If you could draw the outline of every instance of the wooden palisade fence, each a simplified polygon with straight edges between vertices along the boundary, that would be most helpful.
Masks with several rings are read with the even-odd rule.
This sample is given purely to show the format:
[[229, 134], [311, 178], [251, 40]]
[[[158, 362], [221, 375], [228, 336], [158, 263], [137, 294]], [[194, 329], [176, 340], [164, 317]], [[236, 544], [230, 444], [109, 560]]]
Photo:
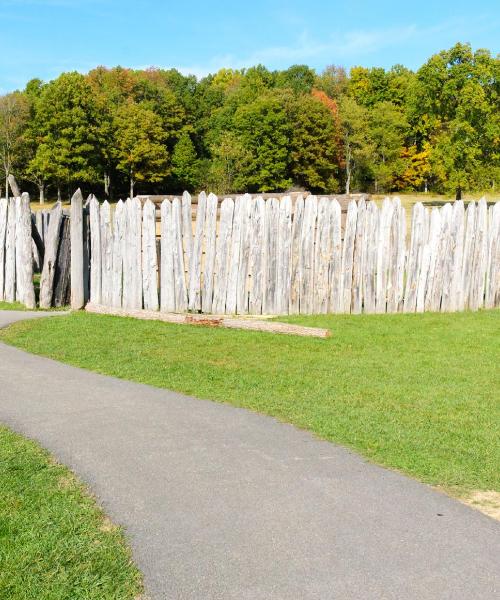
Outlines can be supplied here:
[[50, 211], [31, 213], [28, 194], [0, 202], [0, 300], [18, 301], [31, 308], [35, 306], [34, 272], [40, 272], [39, 306], [45, 308], [70, 304], [77, 310], [88, 303], [131, 312], [139, 310], [185, 313], [258, 315], [263, 314], [378, 313], [475, 310], [500, 306], [500, 202], [488, 206], [484, 199], [466, 205], [460, 201], [429, 209], [418, 203], [413, 208], [410, 232], [406, 231], [406, 214], [398, 198], [384, 200], [380, 207], [362, 198], [342, 206], [335, 198], [308, 196], [273, 198], [246, 195], [220, 200], [213, 194], [200, 193], [195, 209], [190, 195], [164, 200], [158, 208], [150, 200], [128, 199], [111, 207], [108, 202], [100, 203], [92, 195], [85, 203], [79, 189], [72, 198], [70, 212], [57, 203]]
[[113, 210], [107, 202], [101, 204], [92, 196], [88, 202], [90, 241], [86, 241], [82, 196], [75, 195], [72, 206], [72, 306], [76, 308], [84, 307], [88, 259], [85, 248], [90, 248], [90, 303], [119, 309], [218, 314], [268, 314], [379, 313], [474, 310], [500, 306], [500, 202], [489, 207], [484, 199], [465, 205], [460, 201], [429, 209], [418, 203], [413, 208], [410, 232], [407, 236], [405, 210], [398, 199], [385, 199], [380, 208], [372, 201], [350, 201], [345, 217], [336, 199], [311, 196], [281, 199], [244, 196], [220, 200], [214, 195], [199, 194], [194, 224], [191, 197], [186, 192], [182, 197], [162, 201], [159, 212], [149, 199], [143, 203], [137, 198], [120, 201]]
[[69, 217], [58, 202], [50, 211], [31, 212], [29, 196], [25, 193], [18, 197], [0, 200], [0, 301], [13, 302], [17, 301], [29, 308], [35, 308], [36, 304], [34, 273], [40, 273], [39, 298], [39, 307], [44, 308], [68, 305], [70, 298], [70, 242]]

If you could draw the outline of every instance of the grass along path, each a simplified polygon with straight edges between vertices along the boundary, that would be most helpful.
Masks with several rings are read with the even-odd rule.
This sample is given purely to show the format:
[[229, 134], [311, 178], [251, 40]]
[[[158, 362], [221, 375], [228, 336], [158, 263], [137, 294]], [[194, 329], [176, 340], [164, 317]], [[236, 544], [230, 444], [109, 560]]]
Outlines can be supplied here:
[[34, 443], [0, 425], [0, 598], [12, 600], [131, 600], [137, 598], [142, 588], [139, 572], [133, 564], [121, 530], [109, 522], [82, 485], [68, 469], [54, 462], [50, 455]]
[[80, 313], [62, 317], [19, 323], [0, 333], [0, 339], [23, 349], [106, 374], [183, 392], [198, 397], [221, 401], [265, 413], [314, 432], [322, 438], [351, 447], [375, 462], [401, 471], [460, 496], [470, 496], [479, 490], [493, 492], [493, 502], [500, 491], [500, 310], [450, 314], [288, 317], [289, 322], [331, 328], [332, 337], [326, 340], [178, 325]]

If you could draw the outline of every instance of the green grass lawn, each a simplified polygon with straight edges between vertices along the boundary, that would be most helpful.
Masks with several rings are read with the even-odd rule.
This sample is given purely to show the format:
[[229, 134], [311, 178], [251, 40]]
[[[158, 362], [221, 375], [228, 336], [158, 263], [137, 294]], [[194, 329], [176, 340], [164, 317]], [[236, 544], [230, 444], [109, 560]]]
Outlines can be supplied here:
[[133, 564], [121, 530], [109, 522], [83, 487], [68, 469], [54, 462], [49, 455], [34, 443], [0, 426], [0, 599], [16, 600], [134, 600], [142, 590], [140, 574]]
[[439, 485], [458, 495], [474, 490], [500, 490], [500, 314], [499, 310], [452, 314], [335, 316], [296, 317], [285, 319], [290, 322], [331, 328], [332, 337], [326, 340], [259, 333], [178, 325], [80, 313], [58, 318], [19, 323], [0, 333], [0, 339], [29, 351], [102, 373], [180, 391], [195, 396], [229, 403], [271, 415], [313, 432], [322, 438], [351, 447], [375, 462], [400, 470], [430, 484]]
[[27, 310], [25, 306], [22, 304], [18, 302], [8, 303], [9, 302], [0, 301], [0, 310], [18, 310], [23, 311]]

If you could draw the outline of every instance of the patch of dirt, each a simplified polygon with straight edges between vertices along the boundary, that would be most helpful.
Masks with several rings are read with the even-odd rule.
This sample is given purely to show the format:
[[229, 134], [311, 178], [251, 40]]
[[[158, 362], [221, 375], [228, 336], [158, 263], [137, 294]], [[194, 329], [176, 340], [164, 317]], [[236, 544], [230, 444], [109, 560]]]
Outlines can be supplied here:
[[466, 504], [474, 508], [495, 519], [500, 521], [500, 492], [489, 490], [476, 490], [463, 497], [461, 500]]

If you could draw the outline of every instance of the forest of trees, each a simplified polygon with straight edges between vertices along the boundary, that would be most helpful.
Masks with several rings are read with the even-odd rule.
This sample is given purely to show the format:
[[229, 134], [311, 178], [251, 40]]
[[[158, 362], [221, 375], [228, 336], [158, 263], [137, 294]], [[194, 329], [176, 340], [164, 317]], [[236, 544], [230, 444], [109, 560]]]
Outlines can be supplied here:
[[329, 66], [320, 74], [301, 64], [282, 71], [271, 71], [261, 65], [243, 70], [223, 69], [198, 81], [194, 76], [185, 76], [174, 69], [137, 70], [99, 67], [84, 75], [72, 71], [48, 83], [33, 78], [23, 90], [0, 96], [0, 177], [14, 175], [23, 188], [43, 197], [66, 197], [77, 186], [110, 199], [135, 193], [175, 193], [205, 189], [219, 193], [280, 191], [300, 187], [316, 193], [366, 191], [376, 192], [421, 191], [455, 194], [467, 191], [492, 191], [500, 185], [500, 58], [483, 49], [473, 51], [469, 44], [459, 44], [430, 58], [416, 73], [398, 64], [391, 69]]

